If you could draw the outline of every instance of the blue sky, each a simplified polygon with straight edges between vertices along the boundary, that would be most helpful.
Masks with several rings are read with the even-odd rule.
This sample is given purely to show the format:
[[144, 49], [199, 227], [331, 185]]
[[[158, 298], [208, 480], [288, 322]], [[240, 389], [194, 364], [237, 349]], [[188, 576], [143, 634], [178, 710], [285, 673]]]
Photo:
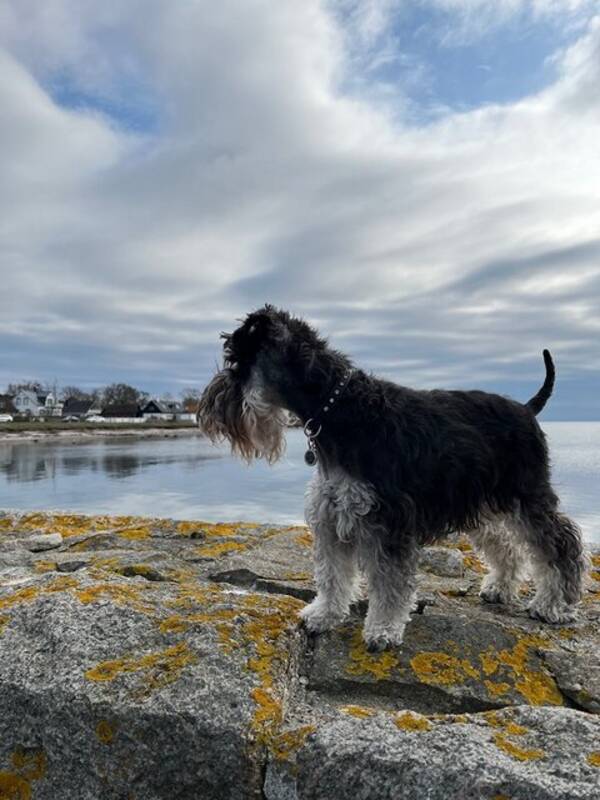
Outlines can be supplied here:
[[1, 330], [5, 352], [0, 367], [0, 383], [31, 377], [90, 387], [125, 379], [151, 392], [177, 391], [208, 381], [218, 355], [218, 333], [255, 306], [271, 301], [309, 319], [364, 367], [410, 386], [480, 387], [527, 399], [542, 379], [541, 349], [549, 346], [557, 361], [559, 380], [547, 419], [600, 419], [600, 155], [600, 19], [597, 3], [581, 0], [311, 0], [297, 5], [263, 0], [192, 1], [181, 4], [150, 0], [98, 3], [87, 0], [0, 0], [0, 210]]

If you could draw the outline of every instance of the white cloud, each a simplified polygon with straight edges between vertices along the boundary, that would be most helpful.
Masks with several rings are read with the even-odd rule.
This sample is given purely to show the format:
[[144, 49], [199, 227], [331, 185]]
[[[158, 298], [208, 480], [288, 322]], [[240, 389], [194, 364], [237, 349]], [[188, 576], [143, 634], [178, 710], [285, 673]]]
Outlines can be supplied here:
[[[205, 378], [218, 344], [216, 334], [249, 308], [270, 300], [309, 315], [361, 360], [409, 383], [459, 383], [523, 374], [548, 343], [564, 354], [564, 371], [575, 374], [594, 361], [600, 287], [597, 133], [600, 24], [592, 20], [572, 47], [557, 55], [559, 78], [550, 89], [518, 103], [449, 115], [428, 127], [391, 123], [376, 104], [341, 93], [348, 64], [347, 37], [330, 5], [311, 0], [298, 5], [255, 0], [175, 4], [154, 0], [101, 4], [71, 0], [5, 0], [0, 3], [0, 42], [4, 45], [0, 135], [2, 292], [1, 326], [5, 336], [18, 336], [36, 369], [35, 347], [53, 343], [53, 372], [70, 362], [94, 381], [109, 380], [111, 369], [137, 370], [141, 381], [181, 381], [196, 365]], [[151, 135], [134, 135], [99, 110], [63, 108], [51, 99], [53, 81], [64, 80], [90, 98], [110, 98], [125, 77], [140, 92], [155, 96], [160, 122]], [[382, 33], [391, 3], [372, 3], [344, 9], [367, 40]], [[12, 361], [0, 379], [15, 377]]]

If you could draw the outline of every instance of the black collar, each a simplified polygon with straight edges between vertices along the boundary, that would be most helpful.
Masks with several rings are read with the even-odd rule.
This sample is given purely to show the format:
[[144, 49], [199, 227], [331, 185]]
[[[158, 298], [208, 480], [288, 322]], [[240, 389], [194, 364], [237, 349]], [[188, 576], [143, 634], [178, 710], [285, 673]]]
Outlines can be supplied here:
[[322, 407], [311, 417], [304, 424], [303, 429], [308, 441], [308, 448], [305, 454], [305, 461], [309, 466], [313, 466], [317, 460], [317, 445], [316, 440], [321, 432], [326, 416], [334, 410], [336, 402], [338, 402], [347, 386], [354, 373], [353, 368], [347, 368], [343, 374], [340, 380], [335, 383], [328, 394]]

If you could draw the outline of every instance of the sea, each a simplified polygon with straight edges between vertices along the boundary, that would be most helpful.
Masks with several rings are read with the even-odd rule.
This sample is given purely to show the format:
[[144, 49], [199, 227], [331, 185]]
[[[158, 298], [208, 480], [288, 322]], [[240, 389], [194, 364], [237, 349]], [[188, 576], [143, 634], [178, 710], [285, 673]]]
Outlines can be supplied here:
[[[214, 447], [201, 436], [161, 439], [103, 438], [77, 443], [60, 441], [0, 442], [0, 510], [60, 510], [91, 514], [158, 516], [214, 522], [239, 520], [278, 524], [302, 524], [305, 487], [312, 470], [304, 462], [305, 440], [301, 430], [290, 430], [287, 435], [287, 451], [283, 459], [272, 467], [260, 461], [249, 466], [232, 457], [226, 447]], [[543, 425], [549, 440], [553, 469], [553, 481], [565, 511], [580, 525], [587, 540], [600, 543], [600, 422], [550, 422]]]

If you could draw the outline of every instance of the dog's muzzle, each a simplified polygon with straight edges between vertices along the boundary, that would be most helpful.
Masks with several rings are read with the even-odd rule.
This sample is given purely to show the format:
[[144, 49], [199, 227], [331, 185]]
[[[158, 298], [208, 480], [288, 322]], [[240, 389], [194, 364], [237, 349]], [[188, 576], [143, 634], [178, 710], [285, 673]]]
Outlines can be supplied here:
[[285, 450], [285, 440], [284, 433], [286, 421], [285, 413], [265, 400], [260, 387], [247, 384], [240, 380], [235, 369], [229, 368], [217, 373], [204, 391], [200, 401], [197, 417], [199, 427], [214, 444], [228, 440], [233, 453], [241, 457], [248, 462], [258, 458], [265, 458], [269, 463], [273, 463], [279, 459]]

